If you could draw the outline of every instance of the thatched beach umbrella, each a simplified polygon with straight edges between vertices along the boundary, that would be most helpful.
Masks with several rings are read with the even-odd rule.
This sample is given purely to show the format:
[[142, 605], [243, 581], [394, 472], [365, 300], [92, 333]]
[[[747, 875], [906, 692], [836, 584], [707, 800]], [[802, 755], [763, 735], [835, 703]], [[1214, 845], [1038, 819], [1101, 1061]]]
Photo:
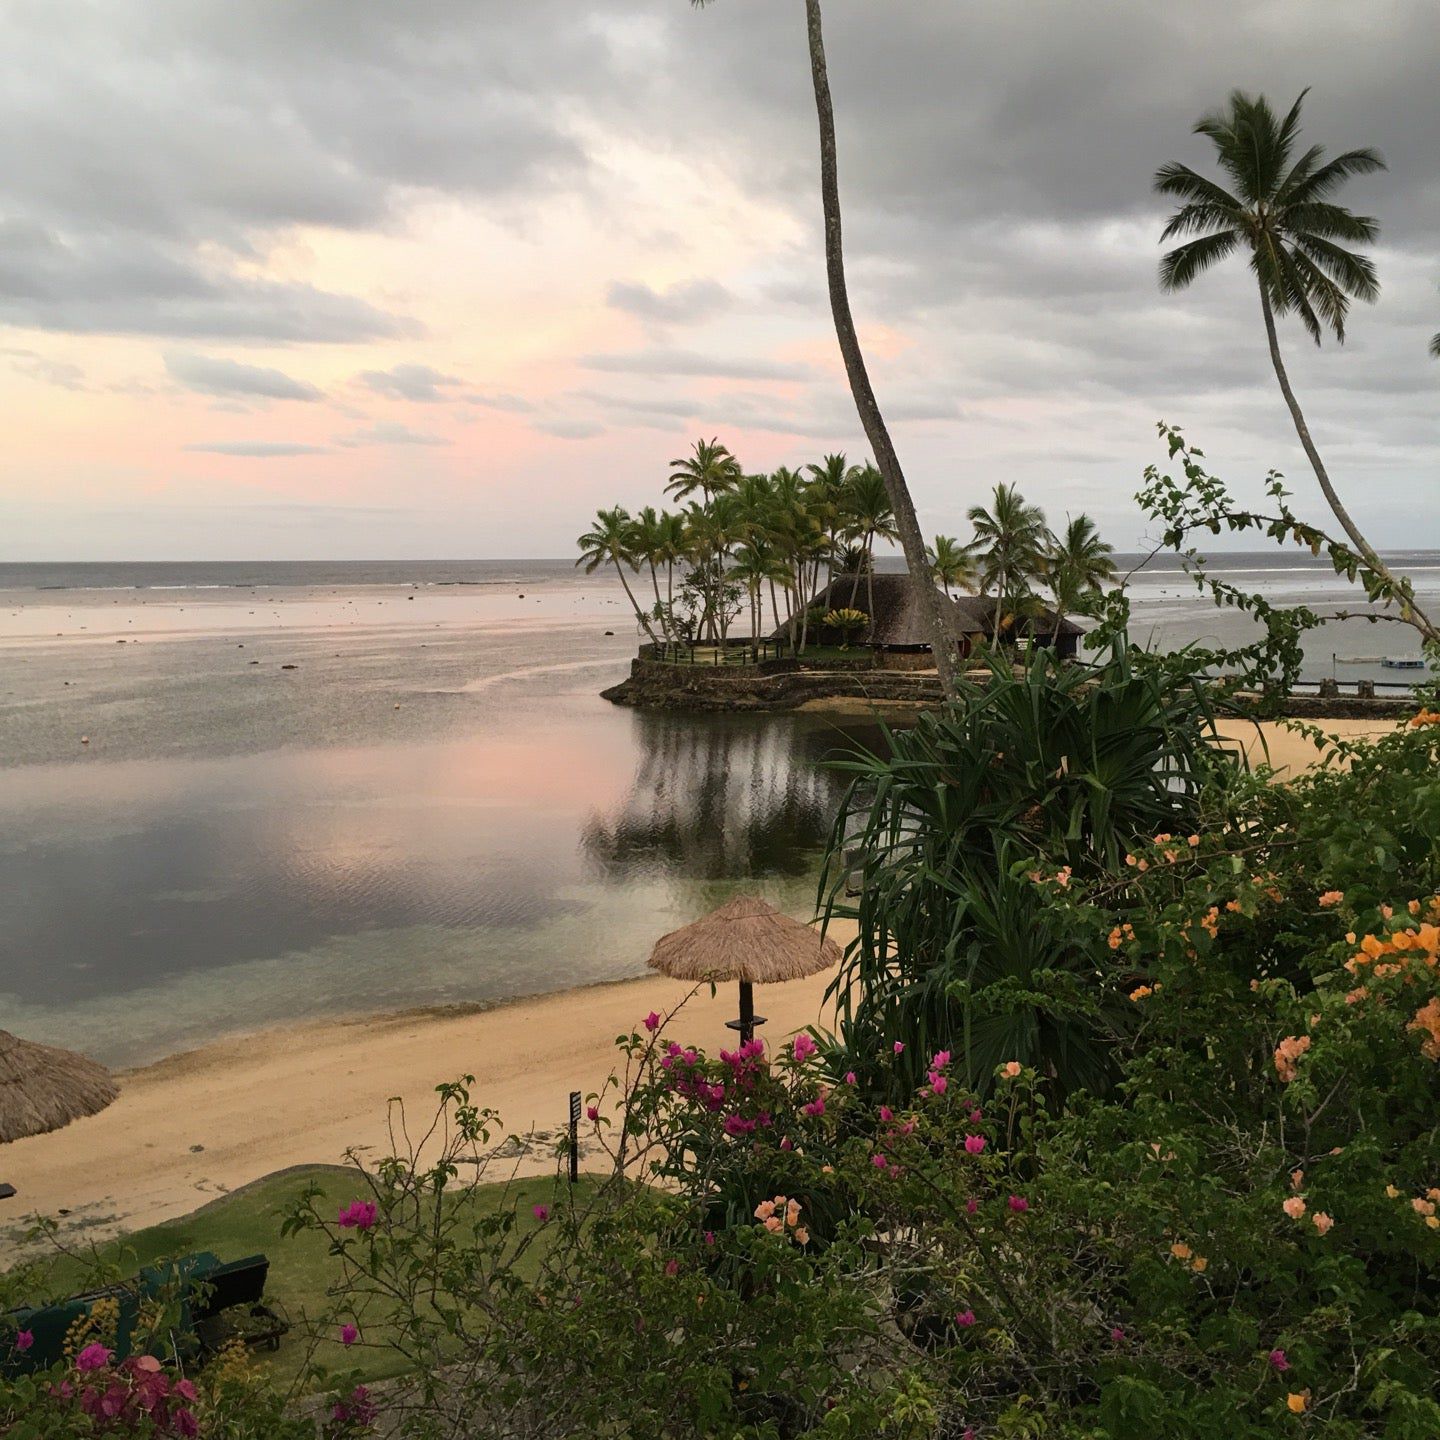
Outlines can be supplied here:
[[748, 1041], [765, 1018], [754, 1014], [752, 985], [795, 980], [824, 971], [839, 962], [842, 953], [834, 941], [780, 911], [758, 896], [738, 895], [706, 917], [664, 936], [656, 944], [648, 961], [649, 967], [672, 978], [694, 982], [739, 981], [740, 1019], [726, 1023]]
[[75, 1052], [23, 1040], [0, 1030], [0, 1143], [59, 1129], [73, 1120], [101, 1111], [117, 1097], [119, 1090], [103, 1066]]

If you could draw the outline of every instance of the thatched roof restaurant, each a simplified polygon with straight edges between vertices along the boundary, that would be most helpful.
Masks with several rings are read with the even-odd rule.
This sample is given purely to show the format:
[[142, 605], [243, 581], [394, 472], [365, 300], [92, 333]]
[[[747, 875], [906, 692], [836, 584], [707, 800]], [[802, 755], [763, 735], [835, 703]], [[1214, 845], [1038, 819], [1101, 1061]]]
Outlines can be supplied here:
[[[867, 612], [872, 585], [874, 609], [873, 624], [867, 643], [878, 649], [924, 651], [931, 649], [929, 630], [917, 605], [908, 573], [876, 572], [873, 577], [837, 576], [813, 602], [822, 612], [853, 607]], [[941, 607], [962, 654], [968, 654], [976, 641], [991, 636], [995, 615], [995, 600], [978, 596], [951, 597], [940, 594]], [[1073, 655], [1081, 629], [1068, 620], [1060, 620], [1051, 609], [1042, 609], [1023, 623], [1017, 632], [1042, 645], [1058, 643], [1062, 654]], [[788, 621], [769, 638], [776, 640], [790, 638]]]

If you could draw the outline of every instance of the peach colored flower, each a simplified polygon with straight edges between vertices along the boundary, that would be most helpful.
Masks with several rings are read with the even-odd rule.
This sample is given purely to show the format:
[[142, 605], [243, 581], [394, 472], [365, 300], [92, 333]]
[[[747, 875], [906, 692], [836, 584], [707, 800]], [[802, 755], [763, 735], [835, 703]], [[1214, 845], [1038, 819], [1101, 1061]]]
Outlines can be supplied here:
[[1308, 1400], [1306, 1393], [1287, 1393], [1287, 1407], [1294, 1414], [1304, 1413], [1307, 1408]]
[[797, 1243], [802, 1246], [808, 1244], [809, 1236], [808, 1229], [803, 1226], [799, 1226], [794, 1229], [794, 1237]]
[[1310, 1036], [1289, 1036], [1282, 1040], [1274, 1053], [1274, 1063], [1279, 1078], [1286, 1083], [1294, 1079], [1296, 1072], [1296, 1064], [1301, 1056], [1311, 1048], [1312, 1042]]
[[1208, 1266], [1208, 1259], [1203, 1256], [1196, 1256], [1191, 1265], [1191, 1269], [1196, 1273], [1204, 1273]]
[[1399, 1197], [1401, 1192], [1392, 1184], [1387, 1184], [1385, 1191], [1388, 1198], [1395, 1199]]
[[1190, 1247], [1183, 1242], [1174, 1242], [1170, 1248], [1170, 1253], [1176, 1258], [1183, 1261], [1191, 1258], [1192, 1252]]
[[1022, 1068], [1020, 1062], [1016, 1060], [1012, 1060], [1004, 1065], [1002, 1074], [1008, 1078], [1015, 1078], [1020, 1075]]
[[1292, 1189], [1299, 1190], [1304, 1181], [1304, 1171], [1299, 1168], [1291, 1172], [1290, 1178]]
[[766, 1220], [773, 1216], [776, 1208], [774, 1202], [770, 1200], [764, 1200], [758, 1204], [754, 1212], [755, 1218], [759, 1220]]
[[1418, 1214], [1425, 1216], [1432, 1215], [1436, 1212], [1434, 1203], [1424, 1198], [1417, 1197], [1411, 1200], [1411, 1207]]
[[1282, 1208], [1285, 1214], [1293, 1219], [1300, 1219], [1306, 1212], [1307, 1206], [1303, 1196], [1293, 1196], [1283, 1201]]
[[1330, 908], [1340, 904], [1344, 899], [1344, 892], [1339, 890], [1330, 890], [1321, 894], [1318, 898], [1318, 904], [1323, 908]]
[[1322, 1211], [1313, 1213], [1311, 1218], [1316, 1230], [1322, 1235], [1327, 1234], [1334, 1224], [1334, 1219], [1327, 1213]]

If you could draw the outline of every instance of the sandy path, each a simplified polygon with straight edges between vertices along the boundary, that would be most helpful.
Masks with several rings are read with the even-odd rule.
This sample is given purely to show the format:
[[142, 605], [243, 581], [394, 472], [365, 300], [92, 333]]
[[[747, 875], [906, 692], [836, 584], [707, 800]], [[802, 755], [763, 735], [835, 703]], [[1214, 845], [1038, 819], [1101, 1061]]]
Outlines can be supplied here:
[[[423, 1013], [289, 1027], [220, 1042], [121, 1075], [121, 1096], [108, 1110], [56, 1132], [0, 1147], [0, 1175], [20, 1192], [0, 1209], [0, 1224], [18, 1224], [28, 1216], [70, 1210], [69, 1222], [97, 1238], [186, 1214], [207, 1200], [286, 1166], [341, 1160], [348, 1145], [388, 1153], [386, 1114], [389, 1097], [404, 1097], [412, 1122], [433, 1112], [435, 1085], [467, 1073], [475, 1075], [474, 1100], [499, 1110], [509, 1131], [553, 1130], [565, 1124], [569, 1091], [598, 1089], [617, 1064], [614, 1037], [637, 1027], [652, 1008], [664, 1014], [690, 993], [690, 987], [655, 976], [528, 1000], [483, 1012], [462, 1014]], [[756, 1006], [770, 1021], [761, 1033], [773, 1043], [820, 1018], [826, 974], [809, 980], [759, 988]], [[734, 986], [724, 986], [713, 1000], [705, 990], [691, 998], [672, 1033], [713, 1051], [736, 1040], [723, 1024], [737, 1012]], [[554, 1158], [544, 1153], [534, 1156], [530, 1170], [549, 1170]]]

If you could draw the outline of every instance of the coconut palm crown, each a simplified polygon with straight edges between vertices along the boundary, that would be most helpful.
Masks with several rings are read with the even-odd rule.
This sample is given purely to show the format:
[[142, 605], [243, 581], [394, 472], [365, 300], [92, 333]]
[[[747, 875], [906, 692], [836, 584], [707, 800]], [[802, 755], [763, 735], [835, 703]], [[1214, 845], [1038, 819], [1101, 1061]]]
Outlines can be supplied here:
[[1373, 303], [1380, 293], [1373, 261], [1345, 246], [1376, 241], [1379, 226], [1372, 217], [1357, 215], [1331, 198], [1345, 179], [1385, 169], [1383, 158], [1371, 147], [1352, 149], [1325, 161], [1323, 147], [1311, 145], [1296, 158], [1303, 91], [1282, 120], [1264, 99], [1235, 91], [1223, 109], [1198, 120], [1193, 131], [1210, 139], [1233, 191], [1178, 162], [1162, 166], [1155, 174], [1155, 190], [1183, 201], [1162, 231], [1162, 241], [1183, 236], [1195, 236], [1162, 257], [1159, 282], [1166, 291], [1182, 290], [1207, 269], [1238, 251], [1247, 253], [1264, 302], [1278, 317], [1295, 313], [1317, 345], [1328, 328], [1342, 343], [1351, 296]]

